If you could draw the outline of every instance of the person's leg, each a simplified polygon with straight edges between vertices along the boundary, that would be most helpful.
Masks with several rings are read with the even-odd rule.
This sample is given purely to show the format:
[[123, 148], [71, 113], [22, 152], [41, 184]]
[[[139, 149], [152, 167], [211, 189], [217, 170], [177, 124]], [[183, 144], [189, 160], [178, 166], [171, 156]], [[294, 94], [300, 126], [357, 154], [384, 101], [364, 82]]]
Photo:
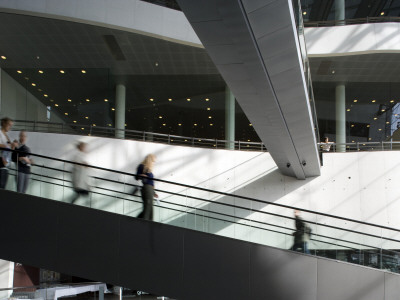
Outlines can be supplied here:
[[4, 189], [6, 187], [8, 176], [8, 169], [4, 168], [0, 169], [0, 188]]
[[71, 199], [70, 202], [72, 204], [76, 203], [75, 202], [80, 196], [79, 190], [75, 190], [74, 188], [74, 194]]
[[17, 192], [19, 193], [23, 193], [24, 183], [24, 176], [25, 174], [21, 172], [18, 172], [17, 175]]
[[143, 186], [141, 190], [140, 189], [142, 201], [142, 212], [136, 217], [139, 218], [144, 218], [144, 215], [145, 209], [147, 205], [145, 201], [144, 195], [144, 191]]
[[24, 174], [24, 184], [23, 191], [21, 192], [26, 193], [27, 189], [29, 185], [30, 178], [30, 174]]
[[310, 252], [308, 248], [308, 242], [304, 242], [304, 253], [309, 254], [310, 254]]
[[145, 209], [144, 210], [144, 219], [148, 220], [152, 220], [152, 209], [154, 193], [153, 187], [150, 185], [144, 185], [142, 189], [144, 196]]

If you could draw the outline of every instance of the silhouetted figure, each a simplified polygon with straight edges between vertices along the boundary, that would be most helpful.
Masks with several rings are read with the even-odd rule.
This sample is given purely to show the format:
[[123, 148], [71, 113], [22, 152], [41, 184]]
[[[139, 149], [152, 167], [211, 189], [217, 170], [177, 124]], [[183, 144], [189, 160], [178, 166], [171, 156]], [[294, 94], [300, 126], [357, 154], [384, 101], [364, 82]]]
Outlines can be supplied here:
[[[90, 188], [88, 170], [88, 166], [78, 165], [74, 164], [72, 171], [72, 180], [73, 188], [75, 193], [70, 201], [72, 204], [81, 196], [88, 196], [89, 194]], [[81, 141], [77, 146], [78, 152], [74, 157], [73, 161], [80, 164], [88, 165], [87, 161], [86, 150], [87, 144]]]
[[[13, 126], [13, 122], [12, 119], [6, 117], [2, 119], [1, 119], [0, 142], [0, 148], [4, 148], [13, 149], [15, 148], [15, 144], [11, 142], [10, 138], [8, 137], [7, 133], [11, 128]], [[11, 161], [11, 152], [6, 150], [0, 150], [0, 188], [4, 189], [7, 183], [8, 177], [8, 168], [9, 164]]]
[[31, 167], [32, 161], [30, 157], [30, 149], [26, 145], [27, 138], [26, 131], [22, 130], [19, 135], [19, 141], [16, 148], [20, 153], [13, 153], [13, 161], [17, 163], [18, 175], [16, 179], [17, 183], [17, 192], [22, 193], [26, 193], [27, 188], [28, 188], [31, 171]]
[[154, 186], [154, 179], [153, 181], [154, 176], [152, 172], [153, 168], [156, 158], [154, 154], [150, 154], [145, 157], [142, 163], [138, 166], [137, 175], [143, 176], [138, 180], [141, 180], [143, 184], [141, 191], [142, 198], [143, 204], [143, 211], [136, 217], [141, 218], [148, 220], [153, 220], [153, 205], [154, 197], [156, 198], [159, 196], [155, 193]]
[[310, 252], [308, 248], [308, 242], [310, 239], [311, 230], [310, 228], [304, 221], [300, 216], [300, 211], [296, 210], [295, 211], [295, 224], [296, 230], [293, 234], [294, 238], [294, 243], [291, 249], [291, 250], [305, 253], [310, 254]]
[[321, 143], [321, 147], [323, 151], [328, 152], [330, 151], [331, 147], [333, 144], [333, 142], [330, 142], [328, 137], [325, 137], [324, 141], [325, 142]]

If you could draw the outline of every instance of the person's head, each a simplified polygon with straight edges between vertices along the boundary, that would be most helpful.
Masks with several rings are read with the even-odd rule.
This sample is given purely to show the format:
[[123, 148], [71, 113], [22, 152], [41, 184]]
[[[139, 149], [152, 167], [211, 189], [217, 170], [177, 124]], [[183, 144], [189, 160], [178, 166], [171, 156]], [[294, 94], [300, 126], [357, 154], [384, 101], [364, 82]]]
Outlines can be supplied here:
[[325, 143], [329, 142], [329, 138], [327, 137], [325, 137], [324, 141]]
[[19, 141], [21, 144], [25, 144], [27, 139], [27, 135], [25, 130], [21, 130], [23, 131], [20, 131], [19, 136]]
[[10, 118], [6, 117], [1, 119], [1, 129], [6, 132], [8, 132], [11, 128], [13, 125], [13, 120]]
[[142, 163], [144, 166], [144, 172], [152, 172], [154, 164], [156, 160], [156, 156], [153, 154], [148, 154], [145, 158]]
[[300, 216], [300, 211], [296, 209], [295, 211], [294, 209], [294, 215], [296, 216]]
[[87, 143], [83, 142], [79, 142], [77, 145], [77, 149], [82, 152], [86, 152]]

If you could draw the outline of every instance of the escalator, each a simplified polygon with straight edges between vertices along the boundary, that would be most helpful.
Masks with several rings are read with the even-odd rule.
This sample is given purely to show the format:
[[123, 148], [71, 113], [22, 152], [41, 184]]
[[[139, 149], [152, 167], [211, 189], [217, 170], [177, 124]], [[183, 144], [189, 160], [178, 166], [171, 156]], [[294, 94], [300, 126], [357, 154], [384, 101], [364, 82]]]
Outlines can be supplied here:
[[11, 169], [8, 190], [0, 190], [1, 223], [2, 245], [0, 249], [0, 258], [85, 278], [181, 299], [393, 299], [399, 285], [400, 247], [399, 230], [321, 213], [303, 210], [302, 215], [312, 229], [312, 235], [309, 243], [310, 255], [287, 250], [292, 247], [294, 227], [293, 207], [271, 202], [156, 179], [156, 187], [162, 201], [155, 204], [154, 222], [135, 218], [142, 208], [139, 196], [130, 194], [135, 185], [131, 174], [93, 167], [93, 188], [89, 198], [81, 198], [75, 205], [68, 203], [72, 193], [69, 171], [73, 163], [59, 159], [33, 154], [36, 164], [32, 169], [31, 182], [27, 194], [20, 194], [13, 191], [14, 177], [19, 174]]

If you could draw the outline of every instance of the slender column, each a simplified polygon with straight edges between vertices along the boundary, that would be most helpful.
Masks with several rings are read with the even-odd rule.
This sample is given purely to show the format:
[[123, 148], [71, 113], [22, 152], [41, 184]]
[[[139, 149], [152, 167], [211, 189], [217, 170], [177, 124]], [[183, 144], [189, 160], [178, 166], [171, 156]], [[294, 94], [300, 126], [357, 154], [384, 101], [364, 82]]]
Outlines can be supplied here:
[[[115, 118], [115, 129], [120, 129], [124, 130], [125, 128], [125, 120], [126, 98], [126, 88], [124, 84], [117, 84], [116, 89], [116, 97]], [[116, 130], [115, 135], [115, 137], [120, 138], [125, 138], [125, 132], [120, 130]]]
[[345, 0], [335, 0], [335, 20], [342, 20], [342, 22], [338, 22], [335, 24], [340, 25], [344, 25], [345, 23]]
[[[343, 84], [338, 84], [336, 87], [335, 93], [336, 103], [336, 143], [342, 143], [342, 144], [346, 143], [346, 112], [345, 89], [345, 85]], [[345, 149], [345, 145], [339, 145], [335, 148], [337, 152], [345, 152], [346, 148]]]
[[230, 90], [229, 87], [226, 87], [225, 92], [225, 136], [226, 144], [225, 148], [228, 149], [234, 149], [235, 133], [235, 98], [233, 94]]

